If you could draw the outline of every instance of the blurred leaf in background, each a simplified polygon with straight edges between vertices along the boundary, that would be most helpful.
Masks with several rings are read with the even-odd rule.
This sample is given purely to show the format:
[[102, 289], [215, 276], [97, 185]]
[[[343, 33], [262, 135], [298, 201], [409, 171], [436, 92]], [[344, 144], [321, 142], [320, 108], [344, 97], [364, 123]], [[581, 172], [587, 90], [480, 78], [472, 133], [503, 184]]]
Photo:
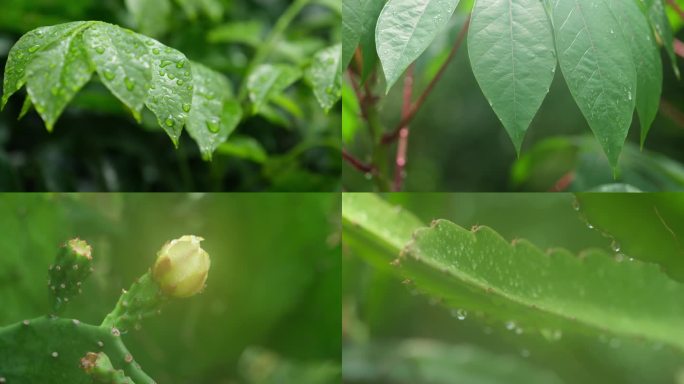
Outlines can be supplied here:
[[[180, 383], [266, 383], [286, 381], [319, 384], [339, 382], [340, 340], [340, 253], [339, 196], [332, 194], [181, 194], [89, 194], [83, 195], [23, 194], [0, 196], [0, 211], [3, 215], [0, 266], [0, 323], [5, 324], [40, 315], [47, 312], [47, 268], [62, 241], [78, 235], [92, 244], [95, 270], [92, 279], [83, 286], [84, 294], [74, 299], [64, 316], [99, 324], [106, 313], [112, 309], [121, 291], [154, 262], [158, 250], [165, 241], [189, 233], [204, 236], [203, 246], [212, 257], [212, 268], [205, 292], [192, 300], [177, 300], [170, 304], [163, 315], [143, 323], [142, 329], [125, 335], [127, 344], [145, 370], [159, 382]], [[257, 377], [251, 373], [260, 361], [267, 361], [270, 370]]]

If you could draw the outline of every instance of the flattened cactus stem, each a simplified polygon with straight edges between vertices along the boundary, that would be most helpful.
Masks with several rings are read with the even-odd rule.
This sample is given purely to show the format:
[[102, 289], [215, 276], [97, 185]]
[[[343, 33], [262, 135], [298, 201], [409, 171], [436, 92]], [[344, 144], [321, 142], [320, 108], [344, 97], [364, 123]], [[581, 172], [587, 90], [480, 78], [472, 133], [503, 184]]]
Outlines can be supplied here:
[[86, 241], [76, 238], [68, 241], [64, 244], [58, 253], [54, 264], [49, 267], [49, 275], [48, 286], [50, 299], [54, 313], [58, 313], [62, 311], [71, 298], [81, 293], [81, 288], [82, 284], [93, 271], [92, 264], [92, 248]]
[[113, 367], [109, 358], [104, 352], [97, 353], [89, 352], [80, 360], [81, 367], [88, 375], [92, 376], [95, 383], [118, 384], [135, 384], [132, 379], [128, 378], [121, 369], [117, 370]]

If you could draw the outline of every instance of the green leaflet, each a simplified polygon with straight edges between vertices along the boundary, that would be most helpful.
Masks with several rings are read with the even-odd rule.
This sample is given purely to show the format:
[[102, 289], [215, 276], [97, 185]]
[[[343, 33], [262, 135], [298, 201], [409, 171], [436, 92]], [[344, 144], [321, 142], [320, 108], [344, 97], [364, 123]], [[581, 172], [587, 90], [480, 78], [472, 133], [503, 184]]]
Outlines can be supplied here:
[[207, 41], [214, 43], [239, 43], [254, 47], [258, 46], [262, 42], [265, 26], [262, 21], [252, 20], [247, 21], [241, 21], [226, 23], [220, 25], [210, 30], [207, 35]]
[[236, 135], [220, 145], [217, 150], [217, 153], [229, 156], [237, 157], [253, 161], [257, 163], [264, 163], [268, 160], [268, 155], [258, 141], [248, 136], [240, 136]]
[[144, 45], [133, 32], [105, 23], [95, 23], [83, 33], [91, 60], [95, 63], [97, 71], [102, 82], [110, 91], [130, 109], [136, 119], [140, 122], [140, 113], [146, 99], [146, 91], [151, 81], [151, 70], [149, 53]]
[[679, 194], [668, 193], [660, 194], [636, 194], [618, 193], [606, 194], [580, 193], [575, 195], [578, 203], [577, 209], [584, 215], [591, 226], [607, 235], [606, 244], [625, 258], [633, 258], [660, 265], [663, 271], [677, 281], [684, 282], [684, 249], [681, 244], [684, 233], [684, 198]]
[[271, 98], [277, 94], [283, 91], [302, 76], [301, 72], [297, 67], [281, 64], [263, 64], [254, 69], [247, 79], [247, 89], [249, 93], [249, 98], [253, 105], [253, 113], [258, 113]]
[[[151, 69], [151, 76], [149, 88], [144, 104], [156, 115], [158, 123], [167, 133], [177, 148], [178, 141], [193, 101], [193, 77], [188, 59], [179, 51], [163, 45], [155, 40], [144, 36], [138, 36], [149, 52], [149, 65]], [[129, 86], [124, 78], [124, 86]]]
[[343, 349], [343, 374], [345, 381], [369, 383], [415, 383], [448, 384], [457, 383], [480, 384], [502, 383], [513, 384], [558, 384], [563, 383], [555, 374], [535, 366], [524, 360], [515, 356], [497, 355], [473, 345], [450, 345], [442, 342], [424, 339], [408, 339], [400, 342], [359, 344], [348, 346]]
[[[129, 108], [136, 120], [140, 121], [143, 104], [156, 115], [158, 123], [167, 133], [176, 147], [183, 128], [188, 120], [193, 124], [193, 137], [198, 143], [205, 159], [210, 159], [212, 151], [223, 142], [241, 120], [242, 112], [240, 106], [228, 97], [231, 93], [228, 86], [217, 91], [217, 87], [228, 84], [222, 76], [209, 70], [196, 74], [187, 58], [180, 52], [148, 37], [114, 25], [96, 21], [63, 24], [39, 28], [24, 35], [10, 50], [4, 76], [2, 106], [6, 103], [9, 97], [25, 84], [28, 92], [20, 117], [33, 105], [45, 122], [47, 129], [52, 130], [55, 123], [67, 105], [75, 95], [91, 78], [93, 71], [97, 72], [103, 84]], [[193, 101], [194, 86], [197, 82], [203, 87], [211, 85], [217, 94], [228, 92], [217, 99], [218, 104], [211, 118], [225, 121], [220, 130], [211, 134], [199, 133], [196, 122], [189, 115], [193, 106], [198, 105], [201, 109], [204, 104], [202, 100]], [[207, 117], [206, 111], [200, 111], [200, 117]]]
[[676, 55], [674, 51], [674, 36], [665, 11], [665, 7], [662, 0], [635, 0], [640, 2], [645, 10], [645, 12], [648, 17], [658, 42], [663, 45], [670, 59], [673, 71], [678, 79], [680, 77], [680, 72], [676, 60]]
[[593, 329], [665, 343], [684, 349], [684, 329], [680, 326], [684, 316], [684, 286], [666, 277], [656, 266], [636, 261], [620, 261], [601, 250], [588, 250], [576, 256], [560, 248], [544, 252], [525, 240], [506, 241], [489, 227], [474, 227], [470, 232], [446, 220], [435, 220], [430, 228], [419, 228], [413, 234], [413, 240], [407, 241], [409, 229], [419, 227], [417, 220], [410, 215], [388, 205], [373, 195], [355, 194], [359, 196], [343, 199], [344, 239], [349, 247], [362, 250], [361, 254], [376, 265], [382, 265], [414, 283], [417, 287], [454, 305], [471, 310], [478, 310], [511, 322], [512, 327], [529, 326], [552, 329]]
[[346, 68], [351, 60], [358, 45], [361, 44], [363, 48], [370, 46], [375, 49], [375, 28], [378, 17], [385, 3], [385, 0], [343, 0], [342, 5], [342, 54], [341, 67]]
[[637, 87], [636, 73], [630, 48], [620, 32], [620, 27], [605, 2], [590, 0], [555, 0], [550, 12], [555, 34], [555, 40], [559, 63], [571, 93], [607, 156], [611, 164], [615, 168], [631, 122], [634, 109]]
[[145, 35], [156, 37], [163, 35], [168, 31], [171, 12], [171, 4], [170, 0], [125, 0], [125, 4], [128, 11], [132, 15], [135, 28]]
[[651, 125], [657, 114], [660, 102], [660, 96], [662, 88], [662, 61], [656, 45], [654, 41], [647, 21], [641, 12], [636, 2], [619, 0], [605, 0], [612, 12], [620, 27], [624, 37], [630, 48], [637, 75], [636, 100], [636, 108], [640, 122], [641, 130], [640, 140], [642, 148]]
[[[232, 97], [231, 83], [222, 75], [198, 63], [192, 62], [193, 78], [198, 80], [194, 82], [193, 101], [187, 122], [187, 129], [189, 134], [198, 144], [203, 157], [210, 161], [213, 152], [221, 143], [225, 141], [240, 120], [242, 112], [238, 103], [237, 110], [232, 111], [231, 116], [237, 116], [237, 120], [223, 121], [223, 111], [225, 103]], [[231, 104], [232, 108], [236, 106]]]
[[20, 38], [10, 50], [5, 68], [5, 73], [3, 83], [3, 92], [2, 101], [0, 106], [4, 108], [10, 96], [22, 87], [26, 82], [26, 69], [33, 59], [36, 54], [49, 46], [88, 24], [88, 23], [80, 21], [53, 26], [41, 27], [27, 33]]
[[468, 50], [473, 72], [484, 94], [510, 136], [519, 154], [525, 133], [549, 90], [555, 72], [556, 64], [551, 27], [542, 4], [539, 0], [477, 0], [474, 7], [468, 34]]
[[341, 96], [341, 63], [340, 59], [341, 51], [340, 43], [335, 45], [321, 50], [314, 55], [312, 64], [306, 69], [305, 76], [312, 87], [315, 95], [320, 105], [327, 113], [337, 102]]
[[417, 59], [430, 44], [441, 30], [445, 27], [458, 4], [459, 0], [389, 0], [381, 12], [377, 22], [376, 31], [376, 46], [385, 76], [387, 92], [391, 88], [411, 63]]
[[[71, 34], [36, 53], [32, 60], [27, 67], [27, 91], [29, 95], [26, 99], [32, 101], [36, 109], [45, 122], [48, 131], [52, 130], [55, 122], [66, 106], [71, 101], [75, 95], [91, 78], [94, 68], [89, 59], [81, 34]], [[47, 72], [45, 68], [53, 68]]]

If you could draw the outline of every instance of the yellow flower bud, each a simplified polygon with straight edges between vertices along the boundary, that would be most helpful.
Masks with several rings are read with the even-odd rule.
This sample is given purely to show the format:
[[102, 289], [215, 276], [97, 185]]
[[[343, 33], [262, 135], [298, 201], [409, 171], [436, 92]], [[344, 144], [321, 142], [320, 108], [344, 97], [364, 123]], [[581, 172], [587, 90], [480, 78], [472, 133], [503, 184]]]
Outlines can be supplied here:
[[161, 289], [166, 295], [176, 297], [188, 297], [199, 293], [205, 284], [210, 266], [209, 254], [200, 247], [201, 237], [190, 235], [186, 235], [166, 243], [160, 250], [152, 272], [153, 277]]

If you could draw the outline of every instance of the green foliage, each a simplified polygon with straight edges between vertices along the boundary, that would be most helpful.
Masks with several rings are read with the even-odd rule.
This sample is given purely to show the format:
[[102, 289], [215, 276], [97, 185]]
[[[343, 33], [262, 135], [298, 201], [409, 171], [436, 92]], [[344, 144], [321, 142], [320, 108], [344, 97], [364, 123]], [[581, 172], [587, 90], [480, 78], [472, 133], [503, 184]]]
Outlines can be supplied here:
[[278, 65], [264, 64], [254, 69], [249, 78], [247, 84], [247, 88], [249, 92], [249, 97], [253, 104], [253, 113], [258, 113], [264, 106], [269, 101], [276, 95], [280, 93], [299, 79], [302, 75], [301, 71], [296, 67], [287, 65]]
[[340, 44], [324, 49], [314, 55], [313, 62], [306, 72], [306, 78], [312, 85], [314, 93], [317, 99], [326, 112], [330, 110], [337, 102], [341, 96], [341, 61], [340, 57], [341, 53], [341, 47]]
[[[352, 59], [355, 49], [360, 45], [364, 53], [363, 58], [366, 60], [376, 57], [375, 50], [375, 28], [378, 17], [385, 3], [385, 0], [372, 0], [368, 1], [358, 0], [344, 0], [342, 3], [342, 52], [341, 67], [346, 68]], [[364, 68], [367, 66], [368, 62], [364, 62]]]

